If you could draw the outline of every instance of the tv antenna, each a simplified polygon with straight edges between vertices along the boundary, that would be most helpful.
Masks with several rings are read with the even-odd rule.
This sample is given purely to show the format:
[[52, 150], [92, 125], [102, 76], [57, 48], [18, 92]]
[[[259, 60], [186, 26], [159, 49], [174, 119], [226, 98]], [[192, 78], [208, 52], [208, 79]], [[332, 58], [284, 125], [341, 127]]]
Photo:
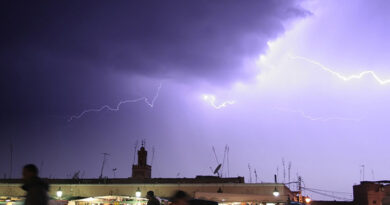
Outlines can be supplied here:
[[133, 166], [135, 164], [136, 158], [136, 154], [138, 145], [138, 141], [137, 139], [134, 145], [134, 149], [133, 162]]
[[115, 169], [112, 169], [113, 173], [113, 178], [116, 178], [116, 174], [117, 168], [113, 168]]
[[222, 165], [223, 164], [219, 164], [215, 169], [213, 173], [220, 177], [219, 169], [220, 170], [222, 166]]
[[256, 169], [254, 169], [255, 181], [256, 184], [258, 180], [257, 181], [258, 177]]
[[230, 169], [229, 156], [230, 148], [227, 144], [227, 177], [230, 177]]
[[364, 181], [365, 179], [365, 165], [363, 165], [365, 164], [361, 165], [361, 180]]
[[251, 167], [249, 163], [248, 162], [249, 176], [249, 180], [251, 184], [252, 182], [252, 176]]
[[9, 178], [11, 179], [12, 178], [12, 174], [13, 170], [12, 171], [13, 167], [13, 144], [11, 141], [10, 148], [10, 171]]
[[283, 157], [282, 159], [283, 173], [283, 183], [285, 183], [286, 179], [286, 170], [285, 161]]
[[152, 154], [151, 161], [150, 165], [152, 166], [153, 164], [155, 153], [155, 149], [153, 145], [152, 150]]

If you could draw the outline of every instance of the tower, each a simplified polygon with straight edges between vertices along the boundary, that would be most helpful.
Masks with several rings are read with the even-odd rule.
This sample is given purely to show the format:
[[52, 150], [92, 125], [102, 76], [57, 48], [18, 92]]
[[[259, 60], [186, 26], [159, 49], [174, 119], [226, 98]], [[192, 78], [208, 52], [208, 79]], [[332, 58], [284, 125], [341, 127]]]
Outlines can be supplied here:
[[145, 143], [143, 140], [141, 147], [138, 151], [138, 164], [132, 166], [132, 178], [143, 179], [150, 179], [151, 177], [151, 166], [147, 164], [147, 152], [144, 145]]

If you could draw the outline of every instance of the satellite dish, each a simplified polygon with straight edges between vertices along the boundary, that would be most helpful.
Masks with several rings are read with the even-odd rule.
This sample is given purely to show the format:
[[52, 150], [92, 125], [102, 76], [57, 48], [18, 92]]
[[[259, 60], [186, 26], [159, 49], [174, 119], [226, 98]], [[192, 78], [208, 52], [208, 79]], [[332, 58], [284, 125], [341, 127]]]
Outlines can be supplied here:
[[222, 164], [219, 164], [215, 169], [213, 173], [215, 174], [219, 174], [218, 173], [221, 168]]

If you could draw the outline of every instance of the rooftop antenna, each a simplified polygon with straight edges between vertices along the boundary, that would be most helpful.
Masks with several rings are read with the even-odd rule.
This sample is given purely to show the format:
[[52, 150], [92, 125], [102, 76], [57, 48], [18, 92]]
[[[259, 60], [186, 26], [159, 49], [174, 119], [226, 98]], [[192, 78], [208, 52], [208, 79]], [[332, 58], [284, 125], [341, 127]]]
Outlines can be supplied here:
[[[292, 165], [291, 160], [288, 165], [288, 183], [290, 183], [291, 169]], [[290, 184], [288, 186], [290, 189]]]
[[115, 169], [112, 169], [113, 173], [113, 178], [116, 178], [116, 174], [117, 168], [113, 168]]
[[255, 183], [257, 183], [257, 180], [258, 178], [256, 169], [254, 169], [255, 179]]
[[99, 177], [100, 179], [103, 178], [103, 172], [106, 161], [106, 157], [110, 155], [111, 154], [106, 153], [102, 153], [103, 157], [103, 159], [100, 175]]
[[217, 174], [218, 177], [220, 177], [220, 174], [219, 170], [220, 170], [222, 166], [221, 162], [220, 164], [214, 147], [213, 145], [212, 148], [214, 155], [216, 161], [218, 165], [217, 166], [214, 170], [213, 174]]
[[134, 145], [134, 149], [133, 162], [133, 166], [135, 164], [136, 156], [137, 149], [138, 145], [138, 141], [137, 139]]
[[371, 172], [372, 176], [372, 180], [375, 181], [375, 179], [374, 170], [372, 168]]
[[212, 146], [212, 149], [216, 160], [217, 164], [220, 164], [217, 156], [216, 153], [214, 146]]
[[13, 167], [13, 144], [11, 141], [10, 148], [10, 171], [9, 178], [11, 179], [12, 178], [12, 174], [13, 170], [12, 171]]
[[285, 161], [283, 157], [282, 159], [283, 173], [283, 182], [285, 182], [286, 176], [286, 170]]
[[249, 163], [248, 162], [249, 176], [250, 183], [252, 183], [252, 176], [251, 167]]
[[361, 171], [362, 177], [362, 181], [366, 180], [365, 179], [365, 165], [363, 165], [365, 164], [361, 165], [361, 169], [362, 167]]
[[228, 172], [227, 176], [230, 177], [230, 171], [229, 156], [230, 148], [231, 147], [227, 146], [227, 174]]
[[79, 174], [80, 176], [80, 170], [76, 172], [75, 172], [72, 177], [73, 180], [77, 180], [80, 179]]
[[153, 145], [152, 150], [152, 154], [151, 161], [150, 165], [152, 166], [153, 164], [155, 152], [155, 149]]
[[220, 170], [222, 166], [222, 164], [219, 164], [215, 169], [213, 173], [216, 174], [217, 174], [218, 177], [220, 177], [219, 169]]
[[221, 177], [223, 174], [223, 169], [225, 165], [226, 158], [227, 152], [227, 145], [226, 145], [224, 150], [224, 154], [223, 159], [221, 173]]

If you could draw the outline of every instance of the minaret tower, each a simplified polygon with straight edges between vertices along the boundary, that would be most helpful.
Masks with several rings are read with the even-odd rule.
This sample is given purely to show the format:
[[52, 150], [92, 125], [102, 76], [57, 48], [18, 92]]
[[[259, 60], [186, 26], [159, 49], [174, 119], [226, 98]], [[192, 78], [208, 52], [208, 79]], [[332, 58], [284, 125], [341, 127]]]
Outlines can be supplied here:
[[145, 141], [142, 141], [142, 143], [141, 147], [138, 151], [138, 164], [132, 166], [132, 178], [143, 179], [150, 179], [151, 177], [151, 166], [147, 164], [147, 152], [145, 148]]

